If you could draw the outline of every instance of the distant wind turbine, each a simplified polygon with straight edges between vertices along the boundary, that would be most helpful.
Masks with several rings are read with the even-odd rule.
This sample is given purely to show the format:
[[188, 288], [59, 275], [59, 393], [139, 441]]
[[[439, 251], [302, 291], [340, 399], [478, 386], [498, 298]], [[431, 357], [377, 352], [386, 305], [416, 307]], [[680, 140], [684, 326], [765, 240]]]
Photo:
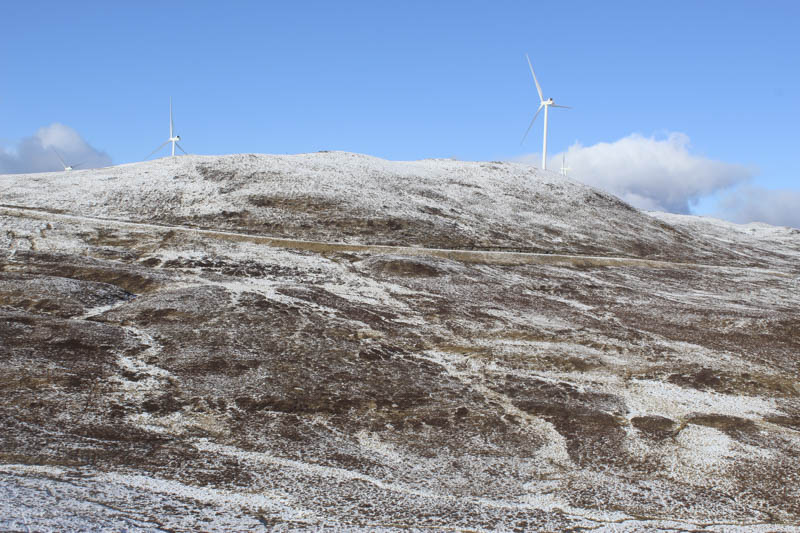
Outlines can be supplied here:
[[567, 176], [567, 171], [571, 170], [571, 168], [566, 166], [565, 161], [565, 154], [562, 154], [562, 165], [560, 171], [563, 176]]
[[555, 105], [553, 98], [549, 98], [545, 100], [530, 60], [526, 53], [526, 58], [528, 62], [536, 87], [540, 100], [540, 105], [523, 137], [521, 144], [524, 142], [540, 111], [544, 108], [544, 129], [543, 142], [542, 165], [542, 170], [546, 169], [547, 141], [548, 113], [548, 107], [554, 107], [571, 109], [569, 106]]
[[69, 171], [73, 170], [73, 168], [78, 166], [83, 163], [81, 163], [73, 165], [67, 165], [63, 159], [54, 147], [51, 147], [53, 151], [56, 155], [64, 168], [64, 171]]
[[169, 143], [172, 143], [171, 155], [175, 157], [175, 147], [177, 146], [184, 154], [188, 155], [182, 147], [178, 143], [181, 139], [181, 137], [177, 135], [174, 135], [174, 125], [172, 111], [172, 100], [170, 96], [170, 131], [168, 140], [163, 143], [159, 146], [144, 159], [148, 159], [160, 150]]

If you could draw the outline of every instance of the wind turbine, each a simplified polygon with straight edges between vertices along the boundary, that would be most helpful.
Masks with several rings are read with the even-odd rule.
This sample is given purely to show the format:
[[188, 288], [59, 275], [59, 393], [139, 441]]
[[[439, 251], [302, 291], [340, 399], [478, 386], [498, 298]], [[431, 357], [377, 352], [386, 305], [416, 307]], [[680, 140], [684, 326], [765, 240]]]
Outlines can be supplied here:
[[83, 163], [81, 163], [74, 165], [67, 165], [64, 161], [63, 159], [54, 147], [51, 147], [53, 151], [56, 155], [64, 168], [64, 171], [69, 171], [73, 170], [73, 168]]
[[571, 168], [566, 166], [565, 161], [565, 154], [562, 154], [562, 165], [560, 171], [563, 176], [567, 176], [567, 171], [572, 169]]
[[148, 159], [162, 148], [168, 143], [172, 143], [171, 155], [175, 157], [175, 149], [176, 145], [185, 155], [188, 155], [182, 147], [178, 143], [181, 139], [179, 135], [174, 135], [174, 125], [172, 113], [172, 99], [170, 96], [170, 131], [168, 140], [163, 143], [157, 147], [154, 151], [149, 154], [145, 159]]
[[569, 107], [555, 104], [553, 98], [544, 99], [542, 91], [537, 79], [530, 60], [526, 53], [526, 58], [528, 62], [536, 87], [540, 100], [540, 105], [523, 137], [521, 144], [523, 143], [534, 123], [540, 111], [544, 108], [544, 129], [543, 142], [542, 165], [542, 170], [546, 169], [547, 139], [548, 113], [548, 107], [554, 107], [572, 109]]

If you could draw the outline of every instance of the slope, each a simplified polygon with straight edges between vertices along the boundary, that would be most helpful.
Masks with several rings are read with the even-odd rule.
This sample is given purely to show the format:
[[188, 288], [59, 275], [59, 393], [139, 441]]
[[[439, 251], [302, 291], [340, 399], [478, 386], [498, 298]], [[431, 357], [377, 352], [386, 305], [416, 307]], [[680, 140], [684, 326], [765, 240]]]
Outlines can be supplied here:
[[[2, 177], [2, 203], [39, 208], [0, 210], [0, 492], [0, 527], [7, 529], [233, 530], [279, 525], [300, 530], [325, 527], [361, 530], [618, 530], [793, 531], [800, 520], [800, 347], [796, 256], [800, 239], [791, 230], [747, 228], [665, 215], [647, 215], [574, 182], [514, 165], [449, 162], [392, 163], [349, 154], [316, 154], [300, 156], [187, 157], [88, 172]], [[425, 250], [437, 242], [449, 248], [519, 249], [652, 258], [666, 256], [706, 263], [705, 268], [662, 263], [530, 262], [467, 261]], [[415, 245], [414, 250], [280, 248], [254, 238], [274, 230], [292, 238]], [[421, 212], [459, 210], [452, 236], [442, 215]], [[218, 229], [247, 233], [246, 238], [218, 238]], [[480, 186], [481, 196], [449, 180]], [[535, 208], [516, 198], [533, 198], [542, 197]], [[132, 225], [93, 217], [152, 223]]]
[[302, 239], [371, 244], [411, 245], [435, 248], [511, 250], [568, 254], [607, 255], [683, 261], [743, 262], [727, 250], [638, 211], [614, 197], [555, 174], [516, 164], [431, 160], [411, 162], [393, 162], [351, 153], [328, 152], [290, 156], [246, 155], [181, 157], [96, 170], [2, 177], [4, 204], [53, 209], [74, 214], [188, 225]]

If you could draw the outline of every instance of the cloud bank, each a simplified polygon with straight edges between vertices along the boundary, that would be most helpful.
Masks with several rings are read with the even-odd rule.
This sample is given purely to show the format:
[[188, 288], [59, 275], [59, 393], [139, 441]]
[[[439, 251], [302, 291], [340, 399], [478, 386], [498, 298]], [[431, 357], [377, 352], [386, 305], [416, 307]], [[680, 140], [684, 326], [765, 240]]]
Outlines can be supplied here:
[[27, 173], [63, 170], [64, 166], [60, 162], [58, 154], [69, 165], [78, 168], [95, 168], [111, 165], [111, 159], [106, 153], [98, 150], [90, 145], [73, 129], [58, 122], [38, 129], [35, 135], [21, 140], [15, 147], [9, 148], [0, 147], [0, 174], [17, 173]]
[[773, 225], [786, 226], [800, 228], [800, 191], [794, 190], [772, 190], [751, 186], [744, 186], [724, 195], [719, 202], [720, 211], [719, 216], [739, 223], [758, 222], [765, 222]]
[[[573, 145], [566, 152], [557, 154], [548, 159], [548, 168], [556, 171], [562, 166], [562, 155], [565, 155], [570, 176], [582, 182], [609, 192], [640, 209], [688, 214], [692, 205], [701, 198], [742, 183], [754, 177], [754, 170], [744, 166], [714, 160], [690, 153], [690, 138], [682, 133], [670, 133], [666, 138], [660, 139], [634, 134], [611, 143], [599, 143], [592, 146]], [[533, 155], [522, 157], [523, 161], [539, 165], [540, 157]]]

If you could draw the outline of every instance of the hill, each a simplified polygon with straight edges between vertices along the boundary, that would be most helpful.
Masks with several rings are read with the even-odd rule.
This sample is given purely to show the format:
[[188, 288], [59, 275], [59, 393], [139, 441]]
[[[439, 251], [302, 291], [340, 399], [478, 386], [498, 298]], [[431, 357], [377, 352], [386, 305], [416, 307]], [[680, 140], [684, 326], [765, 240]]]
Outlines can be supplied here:
[[637, 211], [614, 197], [551, 173], [513, 164], [446, 161], [392, 162], [345, 152], [291, 156], [187, 156], [96, 170], [0, 177], [0, 427], [0, 528], [226, 530], [282, 525], [291, 528], [514, 530], [793, 530], [800, 519], [800, 321], [798, 289], [800, 231]]

